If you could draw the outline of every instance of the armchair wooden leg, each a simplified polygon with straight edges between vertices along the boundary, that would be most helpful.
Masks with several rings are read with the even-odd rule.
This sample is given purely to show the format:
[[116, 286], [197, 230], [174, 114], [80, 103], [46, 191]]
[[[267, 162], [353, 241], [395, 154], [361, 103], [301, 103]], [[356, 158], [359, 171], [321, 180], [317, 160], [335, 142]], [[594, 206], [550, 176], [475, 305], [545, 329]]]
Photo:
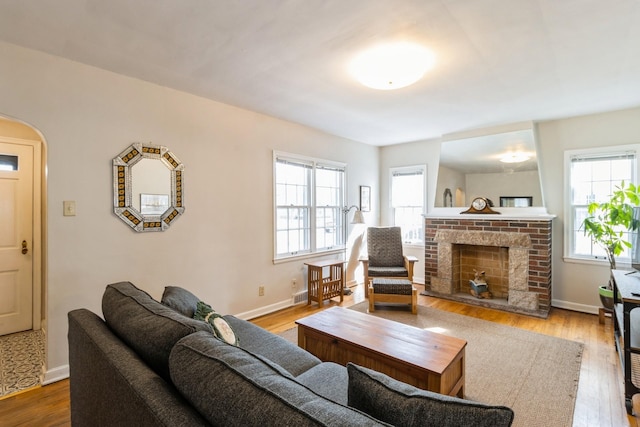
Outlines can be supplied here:
[[372, 284], [371, 285], [370, 283], [366, 289], [368, 289], [369, 301], [369, 312], [374, 312], [375, 310], [375, 299], [374, 292]]

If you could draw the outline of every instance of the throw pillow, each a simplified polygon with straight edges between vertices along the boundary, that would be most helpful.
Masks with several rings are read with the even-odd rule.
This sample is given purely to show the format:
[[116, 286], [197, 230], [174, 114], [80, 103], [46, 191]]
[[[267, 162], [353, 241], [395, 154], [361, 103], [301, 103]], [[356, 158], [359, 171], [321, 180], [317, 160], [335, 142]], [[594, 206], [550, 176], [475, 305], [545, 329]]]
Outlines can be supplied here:
[[188, 290], [177, 286], [166, 286], [161, 299], [161, 303], [190, 318], [194, 317], [197, 304], [200, 299]]
[[348, 362], [347, 368], [349, 377], [348, 392], [348, 405], [364, 412], [375, 418], [393, 425], [400, 425], [408, 427], [415, 426], [451, 427], [456, 426], [493, 427], [509, 426], [513, 423], [514, 413], [510, 408], [502, 406], [491, 406], [423, 390], [396, 380], [384, 374]]
[[199, 300], [194, 315], [194, 319], [201, 320], [209, 323], [213, 328], [215, 336], [225, 342], [232, 345], [238, 346], [239, 342], [238, 338], [229, 324], [220, 314], [215, 312], [211, 306]]

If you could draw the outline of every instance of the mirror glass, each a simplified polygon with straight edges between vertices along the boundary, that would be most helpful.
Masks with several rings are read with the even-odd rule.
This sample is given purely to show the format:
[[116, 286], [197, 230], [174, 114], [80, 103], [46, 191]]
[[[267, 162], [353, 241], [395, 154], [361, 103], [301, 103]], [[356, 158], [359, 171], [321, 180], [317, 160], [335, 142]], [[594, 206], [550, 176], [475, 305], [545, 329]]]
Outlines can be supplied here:
[[147, 144], [135, 143], [129, 147], [113, 160], [114, 186], [114, 213], [136, 231], [164, 231], [171, 225], [174, 220], [184, 212], [183, 199], [183, 178], [184, 166], [166, 147]]
[[143, 214], [153, 214], [160, 215], [169, 208], [169, 203], [171, 188], [170, 181], [171, 177], [169, 169], [161, 162], [154, 159], [145, 158], [141, 160], [131, 168], [132, 180], [132, 206]]
[[527, 129], [442, 141], [434, 207], [468, 207], [475, 197], [484, 197], [490, 200], [495, 207], [531, 207], [542, 207], [543, 203], [538, 166], [534, 133], [532, 128]]

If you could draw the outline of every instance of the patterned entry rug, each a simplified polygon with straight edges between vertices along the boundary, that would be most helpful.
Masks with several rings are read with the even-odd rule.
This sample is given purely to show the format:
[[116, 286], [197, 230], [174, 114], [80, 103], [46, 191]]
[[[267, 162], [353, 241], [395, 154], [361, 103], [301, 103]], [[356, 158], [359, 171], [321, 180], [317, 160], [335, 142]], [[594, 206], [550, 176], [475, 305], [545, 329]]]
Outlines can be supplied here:
[[[466, 352], [465, 398], [485, 403], [508, 406], [516, 412], [513, 426], [550, 426], [559, 427], [572, 425], [583, 347], [581, 343], [545, 335], [428, 307], [418, 306], [418, 315], [413, 315], [404, 308], [398, 309], [392, 306], [375, 310], [373, 315], [467, 340]], [[295, 327], [280, 335], [297, 344], [297, 332]], [[365, 314], [368, 310], [368, 301], [350, 308]]]
[[0, 336], [0, 399], [8, 395], [39, 385], [41, 381], [42, 370], [44, 365], [44, 333], [39, 329], [38, 331], [28, 331], [2, 336]]

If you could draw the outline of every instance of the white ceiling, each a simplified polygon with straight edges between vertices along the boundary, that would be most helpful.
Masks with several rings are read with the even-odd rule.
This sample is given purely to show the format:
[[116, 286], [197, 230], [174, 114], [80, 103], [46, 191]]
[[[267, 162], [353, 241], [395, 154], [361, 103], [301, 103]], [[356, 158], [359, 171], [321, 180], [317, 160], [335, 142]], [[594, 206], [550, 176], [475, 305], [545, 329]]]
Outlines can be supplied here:
[[[0, 0], [0, 40], [28, 47], [201, 96], [313, 127], [339, 136], [374, 145], [385, 145], [431, 138], [458, 131], [514, 122], [549, 119], [640, 106], [640, 0], [139, 0]], [[394, 91], [377, 91], [358, 85], [347, 72], [348, 62], [356, 53], [378, 42], [400, 39], [416, 41], [434, 50], [438, 63], [418, 84]]]

